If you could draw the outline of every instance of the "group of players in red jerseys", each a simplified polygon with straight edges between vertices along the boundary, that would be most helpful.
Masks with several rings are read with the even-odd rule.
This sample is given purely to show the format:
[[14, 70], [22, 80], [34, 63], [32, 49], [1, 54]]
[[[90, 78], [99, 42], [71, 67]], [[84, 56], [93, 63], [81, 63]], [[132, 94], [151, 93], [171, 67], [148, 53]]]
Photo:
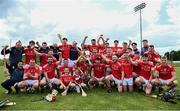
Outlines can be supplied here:
[[[105, 40], [101, 34], [98, 40], [92, 39], [90, 45], [86, 44], [87, 35], [82, 42], [80, 49], [77, 45], [77, 43], [75, 40], [72, 44], [68, 44], [67, 38], [63, 38], [60, 34], [57, 35], [61, 42], [61, 45], [54, 44], [50, 49], [44, 41], [42, 45], [33, 41], [30, 41], [28, 46], [23, 47], [23, 54], [25, 54], [25, 65], [23, 66], [24, 72], [22, 80], [15, 84], [17, 88], [23, 89], [27, 89], [30, 87], [35, 90], [43, 90], [45, 85], [48, 85], [50, 89], [56, 88], [59, 90], [64, 90], [68, 88], [73, 91], [80, 93], [80, 86], [84, 88], [90, 89], [98, 85], [102, 86], [104, 88], [109, 92], [111, 92], [113, 87], [117, 88], [118, 92], [133, 92], [134, 88], [141, 89], [147, 94], [151, 94], [152, 87], [159, 89], [161, 89], [163, 85], [167, 85], [169, 87], [176, 87], [178, 83], [176, 79], [176, 72], [173, 66], [169, 65], [166, 57], [161, 57], [155, 50], [153, 45], [149, 45], [147, 40], [143, 40], [143, 47], [140, 52], [137, 48], [137, 44], [131, 41], [127, 42], [123, 42], [121, 47], [118, 40], [114, 40], [114, 46], [110, 46], [108, 42], [108, 38]], [[18, 41], [15, 47], [22, 47], [21, 41]], [[36, 58], [40, 56], [40, 64], [37, 64]], [[22, 62], [18, 62], [16, 67], [22, 66]], [[35, 46], [37, 43], [38, 47]]]

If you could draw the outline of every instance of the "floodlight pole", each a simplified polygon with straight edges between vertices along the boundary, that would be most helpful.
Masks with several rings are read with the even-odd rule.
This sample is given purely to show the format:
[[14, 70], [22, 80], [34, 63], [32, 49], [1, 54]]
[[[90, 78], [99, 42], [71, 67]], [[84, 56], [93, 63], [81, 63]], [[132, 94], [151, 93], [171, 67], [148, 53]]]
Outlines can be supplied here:
[[140, 43], [141, 47], [140, 45], [142, 51], [142, 21], [141, 8], [140, 10]]
[[141, 11], [144, 7], [145, 9], [146, 4], [145, 3], [141, 3], [143, 4], [140, 4], [135, 7], [134, 6], [134, 10], [135, 12], [140, 11], [140, 43], [141, 47], [140, 45], [141, 48], [141, 52], [142, 50], [142, 16]]

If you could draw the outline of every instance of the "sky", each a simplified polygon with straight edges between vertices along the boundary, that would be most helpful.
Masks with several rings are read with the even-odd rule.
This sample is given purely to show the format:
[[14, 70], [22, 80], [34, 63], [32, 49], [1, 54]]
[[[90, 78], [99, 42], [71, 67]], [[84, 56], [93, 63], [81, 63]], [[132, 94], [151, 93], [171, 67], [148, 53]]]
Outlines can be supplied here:
[[137, 42], [140, 47], [139, 17], [139, 12], [134, 13], [134, 7], [139, 4], [145, 2], [146, 6], [142, 11], [143, 35], [143, 39], [148, 39], [150, 44], [153, 44], [158, 52], [161, 54], [163, 54], [168, 51], [180, 49], [180, 0], [0, 0], [0, 46], [7, 44], [10, 44], [11, 39], [11, 46], [13, 46], [17, 40], [21, 40], [23, 43], [23, 45], [27, 45], [29, 40], [33, 40], [41, 42], [46, 41], [50, 45], [53, 43], [60, 43], [60, 42], [56, 35], [59, 33], [64, 37], [68, 37], [68, 42], [71, 43], [75, 40], [80, 44], [85, 36], [89, 37], [86, 43], [90, 43], [91, 38], [98, 38], [100, 34], [103, 34], [105, 38], [110, 38], [110, 44], [116, 39], [120, 41], [121, 44], [124, 41], [132, 40], [133, 42]]

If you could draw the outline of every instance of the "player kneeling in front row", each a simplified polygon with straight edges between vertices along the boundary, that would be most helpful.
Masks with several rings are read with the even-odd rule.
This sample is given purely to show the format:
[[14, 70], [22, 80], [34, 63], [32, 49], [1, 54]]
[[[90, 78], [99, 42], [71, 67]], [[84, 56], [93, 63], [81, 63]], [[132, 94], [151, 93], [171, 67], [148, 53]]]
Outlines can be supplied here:
[[23, 78], [24, 80], [18, 83], [18, 87], [22, 89], [26, 89], [27, 91], [31, 91], [32, 93], [39, 88], [39, 83], [38, 78], [40, 74], [40, 69], [36, 64], [34, 59], [31, 59], [29, 65], [29, 66], [24, 69], [24, 74]]
[[62, 76], [61, 74], [59, 80], [60, 78], [60, 85], [61, 83], [60, 89], [63, 90], [65, 91], [61, 94], [64, 96], [66, 96], [69, 89], [74, 89], [76, 86], [74, 82], [73, 84], [73, 78], [72, 74], [69, 70], [69, 68], [64, 68], [64, 70], [62, 74]]
[[115, 55], [112, 56], [112, 60], [110, 60], [103, 55], [102, 54], [102, 58], [107, 62], [108, 62], [112, 70], [112, 74], [107, 76], [106, 75], [105, 81], [108, 88], [108, 92], [111, 92], [111, 81], [114, 81], [117, 86], [118, 90], [118, 92], [122, 92], [122, 82], [124, 78], [124, 72], [121, 65], [118, 61], [118, 57]]
[[152, 87], [151, 82], [153, 75], [152, 77], [153, 63], [149, 61], [148, 60], [148, 54], [147, 56], [146, 54], [142, 56], [141, 61], [135, 62], [133, 63], [134, 65], [139, 67], [141, 69], [139, 75], [140, 76], [135, 79], [135, 83], [138, 87], [142, 88], [143, 86], [143, 91], [144, 89], [147, 95], [148, 93], [148, 96], [151, 92]]
[[159, 90], [161, 90], [163, 85], [167, 85], [169, 88], [173, 88], [177, 86], [178, 83], [176, 79], [176, 73], [174, 67], [170, 65], [167, 63], [167, 59], [166, 57], [162, 57], [161, 59], [161, 63], [160, 65], [155, 67], [155, 77], [156, 75], [155, 79], [152, 80], [152, 84], [156, 86]]
[[23, 66], [23, 62], [21, 61], [19, 61], [17, 67], [18, 68], [13, 69], [11, 66], [6, 63], [6, 67], [7, 67], [10, 74], [9, 76], [11, 77], [5, 81], [1, 84], [3, 88], [6, 88], [4, 89], [8, 90], [8, 94], [12, 93], [12, 91], [13, 91], [11, 87], [14, 86], [15, 86], [14, 89], [15, 87], [17, 94], [19, 92], [19, 88], [18, 88], [16, 83], [20, 82], [21, 80], [22, 82], [24, 71]]
[[132, 74], [133, 70], [133, 66], [132, 61], [128, 54], [128, 52], [125, 52], [121, 58], [120, 60], [119, 58], [119, 62], [121, 63], [124, 73], [123, 87], [123, 91], [125, 92], [130, 91], [128, 92], [133, 92], [133, 75]]
[[[79, 68], [75, 68], [74, 74], [73, 77], [73, 83], [75, 83], [76, 87], [75, 85], [77, 93], [81, 93], [82, 89], [83, 88], [87, 88], [87, 86], [84, 82], [82, 78], [83, 74], [83, 73]], [[81, 88], [81, 92], [80, 90]]]
[[58, 85], [59, 87], [60, 83], [60, 80], [56, 78], [55, 77], [55, 70], [57, 66], [56, 63], [53, 62], [53, 57], [51, 56], [49, 56], [47, 62], [49, 62], [45, 65], [44, 65], [42, 69], [43, 69], [44, 76], [40, 82], [40, 87], [41, 85], [42, 91], [44, 89], [46, 85], [48, 85], [50, 89], [56, 89]]
[[96, 58], [95, 62], [92, 66], [91, 75], [91, 79], [89, 81], [89, 85], [91, 88], [96, 85], [102, 83], [106, 82], [105, 81], [105, 64], [102, 64], [100, 58]]

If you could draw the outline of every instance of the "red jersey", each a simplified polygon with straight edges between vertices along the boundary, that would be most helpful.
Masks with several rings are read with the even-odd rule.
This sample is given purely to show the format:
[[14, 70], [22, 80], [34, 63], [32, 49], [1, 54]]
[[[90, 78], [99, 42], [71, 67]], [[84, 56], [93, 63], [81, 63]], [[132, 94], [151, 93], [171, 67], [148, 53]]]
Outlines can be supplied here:
[[148, 51], [144, 53], [147, 54], [149, 58], [149, 61], [153, 62], [153, 63], [155, 66], [157, 62], [155, 60], [156, 58], [160, 59], [160, 55], [158, 53], [154, 52], [155, 53]]
[[123, 49], [118, 49], [116, 54], [119, 56], [121, 56], [125, 53], [127, 49], [121, 48]]
[[96, 58], [98, 58], [102, 59], [101, 55], [99, 53], [95, 55], [90, 55], [90, 59], [92, 63], [95, 63]]
[[100, 46], [98, 45], [88, 45], [87, 47], [89, 51], [93, 53], [93, 50], [96, 49], [98, 53], [99, 51]]
[[62, 75], [61, 75], [59, 79], [62, 81], [65, 86], [69, 86], [68, 85], [72, 80], [73, 82], [73, 76], [69, 74], [64, 74]]
[[67, 44], [65, 45], [60, 45], [59, 47], [62, 51], [62, 58], [67, 59], [70, 57], [70, 50], [72, 47], [72, 45]]
[[114, 54], [117, 54], [118, 50], [121, 50], [123, 48], [121, 47], [111, 47]]
[[[133, 64], [133, 72], [134, 72], [139, 75], [139, 74], [141, 70], [139, 66], [134, 66]], [[132, 60], [138, 62], [139, 62], [139, 58], [138, 60], [135, 56]]]
[[81, 84], [83, 81], [80, 75], [76, 74], [73, 76], [74, 81], [79, 84]]
[[98, 64], [93, 64], [93, 67], [92, 67], [94, 70], [94, 76], [97, 78], [101, 78], [105, 76], [105, 64], [101, 64], [97, 65]]
[[[104, 56], [110, 60], [112, 60], [112, 54], [105, 54]], [[103, 59], [103, 63], [107, 65], [105, 66], [109, 66], [109, 63], [104, 60]]]
[[68, 68], [70, 73], [71, 72], [73, 71], [73, 67], [69, 66], [65, 67], [66, 66], [59, 66], [58, 69], [59, 72], [62, 72], [63, 75], [65, 68]]
[[135, 59], [135, 56], [132, 52], [131, 54], [130, 52], [129, 57], [133, 59], [134, 57]]
[[[48, 54], [43, 53], [41, 56], [41, 60], [40, 65], [42, 68], [46, 63], [47, 65]], [[53, 63], [56, 63], [57, 61], [55, 57], [53, 57]]]
[[110, 60], [112, 60], [112, 54], [105, 54], [105, 58], [106, 57]]
[[165, 66], [160, 65], [155, 68], [159, 73], [159, 78], [165, 80], [171, 79], [172, 77], [172, 76], [171, 72], [175, 72], [175, 70], [173, 66], [169, 65]]
[[83, 72], [84, 74], [87, 70], [87, 66], [88, 67], [86, 63], [84, 62], [77, 62], [76, 65], [76, 67], [81, 69]]
[[143, 77], [147, 80], [149, 80], [150, 76], [151, 76], [151, 72], [153, 67], [152, 62], [150, 62], [146, 63], [146, 64], [140, 61], [138, 62], [138, 66], [139, 66], [141, 70], [139, 74], [139, 75]]
[[109, 63], [111, 67], [112, 71], [112, 75], [117, 79], [121, 80], [121, 78], [122, 72], [121, 74], [122, 70], [123, 72], [121, 64], [118, 62], [114, 62], [110, 61]]
[[49, 65], [49, 64], [44, 65], [42, 70], [46, 73], [47, 73], [48, 78], [51, 79], [55, 77], [55, 69], [57, 66], [57, 65], [53, 63]]
[[36, 54], [34, 50], [35, 49], [30, 48], [26, 48], [24, 49], [25, 57], [25, 63], [28, 64], [29, 64], [30, 60], [33, 59], [36, 61]]
[[132, 63], [127, 60], [121, 60], [121, 63], [123, 70], [125, 74], [125, 78], [132, 78], [133, 76], [132, 75], [133, 69], [133, 65], [131, 64]]
[[100, 45], [99, 48], [99, 52], [101, 52], [105, 53], [106, 51], [106, 47], [102, 45]]
[[[24, 69], [24, 74], [29, 74], [29, 73], [33, 76], [35, 76], [37, 73], [39, 77], [40, 73], [40, 68], [38, 66], [32, 67], [28, 66], [28, 67]], [[37, 80], [39, 78], [36, 79], [29, 77], [28, 76], [27, 80]]]

